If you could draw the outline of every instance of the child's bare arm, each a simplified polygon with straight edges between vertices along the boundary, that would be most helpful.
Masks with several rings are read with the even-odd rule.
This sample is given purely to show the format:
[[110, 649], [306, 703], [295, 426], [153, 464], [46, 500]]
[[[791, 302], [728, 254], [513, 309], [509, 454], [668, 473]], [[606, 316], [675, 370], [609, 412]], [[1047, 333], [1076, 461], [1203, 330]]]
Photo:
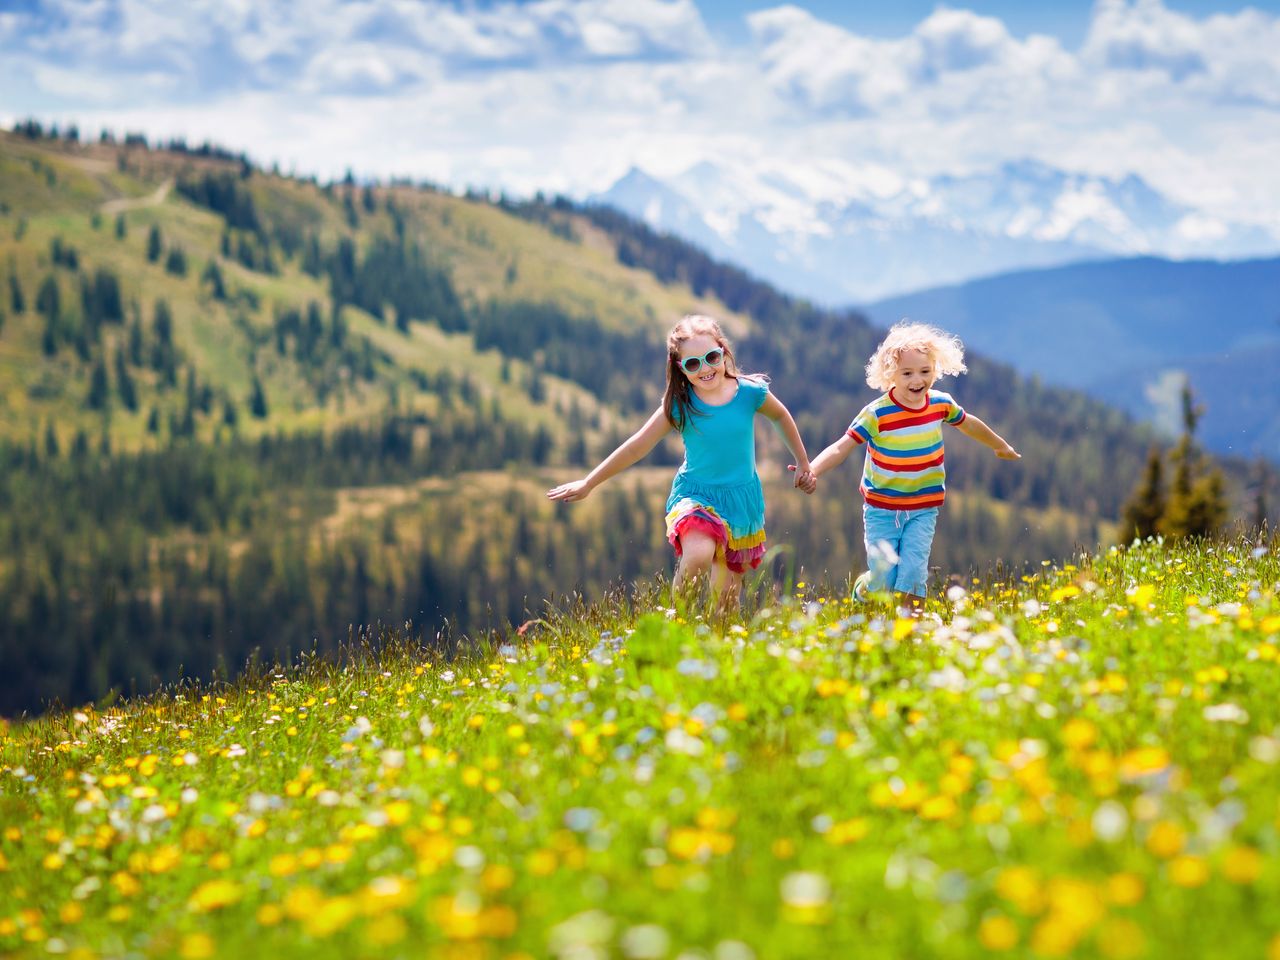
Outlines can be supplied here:
[[964, 420], [956, 425], [958, 430], [990, 447], [994, 452], [996, 456], [1002, 459], [1013, 460], [1021, 459], [1021, 455], [1007, 442], [976, 416], [967, 413]]
[[768, 393], [758, 411], [772, 422], [781, 435], [789, 450], [796, 459], [794, 471], [796, 475], [794, 482], [795, 486], [803, 488], [809, 480], [810, 465], [806, 449], [791, 415], [785, 406], [774, 394]]
[[827, 447], [812, 461], [811, 472], [815, 478], [844, 462], [852, 451], [859, 445], [856, 440], [847, 433]]
[[595, 487], [637, 462], [649, 453], [672, 428], [663, 410], [660, 406], [639, 430], [624, 442], [584, 478], [557, 486], [546, 493], [549, 499], [573, 502], [585, 499]]

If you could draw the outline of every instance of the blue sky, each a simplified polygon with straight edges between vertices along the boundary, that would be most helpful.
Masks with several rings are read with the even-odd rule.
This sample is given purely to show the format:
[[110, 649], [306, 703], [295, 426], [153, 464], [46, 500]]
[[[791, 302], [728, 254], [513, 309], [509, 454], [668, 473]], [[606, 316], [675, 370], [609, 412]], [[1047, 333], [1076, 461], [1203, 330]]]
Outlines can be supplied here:
[[[982, 0], [978, 2], [945, 4], [1000, 19], [1016, 37], [1040, 32], [1054, 36], [1067, 45], [1076, 46], [1084, 40], [1094, 3], [1089, 0]], [[814, 0], [798, 4], [821, 18], [855, 32], [882, 38], [904, 34], [939, 7], [935, 0]], [[738, 40], [747, 38], [743, 14], [769, 8], [778, 4], [736, 2], [732, 0], [707, 0], [698, 4], [703, 15], [716, 32]], [[1233, 13], [1248, 7], [1280, 14], [1280, 0], [1260, 0], [1256, 3], [1233, 0], [1176, 0], [1163, 4], [1169, 10], [1198, 17], [1221, 13]]]
[[144, 0], [0, 0], [0, 124], [33, 115], [49, 121], [215, 141], [304, 174], [423, 177], [445, 185], [587, 193], [604, 188], [634, 165], [664, 176], [708, 160], [746, 162], [753, 157], [795, 171], [815, 197], [847, 198], [851, 189], [907, 189], [914, 178], [977, 171], [1024, 158], [1112, 178], [1135, 173], [1176, 201], [1203, 212], [1207, 232], [1222, 218], [1280, 227], [1280, 0], [1245, 5], [1231, 0], [1106, 0], [1047, 3], [984, 0], [941, 6], [917, 0], [741, 4], [718, 0], [312, 0], [308, 3]]

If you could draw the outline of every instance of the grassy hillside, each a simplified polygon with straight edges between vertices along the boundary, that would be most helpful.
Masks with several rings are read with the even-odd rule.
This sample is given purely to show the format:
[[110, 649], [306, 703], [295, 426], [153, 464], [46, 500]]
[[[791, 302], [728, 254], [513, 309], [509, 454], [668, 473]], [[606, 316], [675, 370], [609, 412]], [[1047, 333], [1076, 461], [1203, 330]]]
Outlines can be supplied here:
[[[311, 236], [327, 249], [341, 236], [353, 236], [357, 251], [367, 250], [375, 235], [392, 233], [394, 213], [405, 225], [407, 241], [421, 244], [432, 264], [445, 268], [464, 303], [554, 302], [570, 313], [595, 317], [607, 328], [657, 334], [685, 312], [703, 310], [724, 317], [741, 332], [751, 323], [717, 301], [621, 265], [597, 233], [585, 228], [580, 239], [562, 237], [504, 213], [492, 204], [408, 186], [328, 188], [255, 171], [242, 178], [237, 163], [189, 154], [25, 138], [0, 132], [0, 294], [4, 325], [0, 332], [0, 435], [19, 440], [40, 436], [47, 423], [68, 439], [79, 429], [97, 438], [106, 427], [117, 449], [134, 449], [148, 443], [146, 424], [152, 406], [167, 414], [182, 407], [181, 389], [169, 389], [146, 369], [136, 371], [140, 401], [132, 412], [115, 401], [99, 411], [85, 409], [93, 361], [100, 356], [110, 362], [136, 318], [146, 335], [158, 299], [169, 305], [180, 365], [220, 400], [214, 413], [198, 416], [198, 434], [208, 440], [221, 428], [223, 401], [246, 408], [255, 371], [266, 385], [268, 416], [241, 416], [236, 429], [249, 436], [280, 430], [314, 429], [368, 419], [386, 408], [390, 391], [412, 403], [416, 374], [470, 374], [506, 415], [553, 423], [555, 403], [591, 402], [590, 396], [552, 376], [547, 402], [533, 404], [497, 377], [499, 357], [478, 355], [466, 337], [447, 337], [431, 325], [414, 324], [407, 335], [350, 303], [340, 308], [355, 343], [369, 342], [377, 359], [365, 383], [338, 367], [325, 397], [319, 400], [302, 361], [269, 349], [277, 312], [321, 303], [328, 322], [330, 291], [323, 277], [309, 276], [282, 248]], [[84, 351], [41, 349], [46, 321], [36, 303], [41, 284], [51, 276], [59, 288], [65, 326], [78, 330], [84, 319], [78, 282], [101, 268], [117, 276], [127, 316]], [[229, 177], [250, 199], [263, 228], [260, 232], [232, 229], [224, 217], [185, 198], [174, 184], [208, 175]], [[237, 259], [241, 239], [260, 253], [275, 241], [270, 270], [247, 267]], [[203, 273], [211, 262], [219, 267], [228, 295], [217, 300]], [[186, 256], [185, 275], [176, 275], [165, 268], [174, 249]], [[75, 252], [75, 267], [53, 262], [53, 244]], [[147, 257], [151, 229], [158, 229], [163, 251], [153, 263]], [[528, 375], [523, 360], [507, 361], [512, 383]], [[26, 306], [19, 312], [8, 295], [16, 282]], [[230, 256], [221, 247], [224, 235], [230, 236]]]
[[350, 647], [345, 660], [261, 670], [229, 686], [187, 686], [108, 709], [78, 708], [0, 732], [0, 949], [11, 955], [406, 957], [768, 957], [1261, 957], [1280, 951], [1280, 860], [1276, 832], [1280, 761], [1280, 564], [1253, 544], [1176, 547], [1153, 543], [951, 593], [919, 621], [896, 619], [797, 584], [794, 593], [728, 627], [665, 609], [653, 595], [564, 609], [486, 648], [463, 647], [452, 660], [410, 643]]

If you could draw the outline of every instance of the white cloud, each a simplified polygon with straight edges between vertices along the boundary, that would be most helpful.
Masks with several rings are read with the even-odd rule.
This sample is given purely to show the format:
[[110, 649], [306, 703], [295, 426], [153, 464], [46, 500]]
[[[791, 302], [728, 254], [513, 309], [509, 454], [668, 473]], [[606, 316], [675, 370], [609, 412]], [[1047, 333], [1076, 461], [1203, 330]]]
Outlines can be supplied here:
[[993, 95], [1003, 102], [1015, 90], [1025, 96], [1052, 80], [1067, 80], [1075, 66], [1052, 37], [1034, 35], [1021, 42], [1010, 35], [1001, 21], [962, 10], [939, 8], [904, 38], [883, 40], [859, 36], [818, 18], [795, 6], [785, 6], [749, 15], [748, 22], [761, 49], [761, 57], [768, 77], [778, 91], [810, 109], [852, 116], [894, 108], [932, 105], [951, 112]]
[[[1085, 42], [1075, 51], [1049, 36], [1014, 36], [1001, 20], [942, 6], [901, 37], [860, 36], [792, 4], [749, 14], [750, 43], [723, 47], [710, 37], [693, 0], [499, 0], [481, 5], [455, 0], [313, 0], [302, 16], [294, 5], [246, 0], [45, 0], [32, 13], [0, 13], [0, 100], [6, 112], [198, 140], [208, 137], [301, 172], [422, 176], [449, 184], [585, 193], [604, 187], [634, 164], [667, 176], [706, 161], [751, 155], [807, 196], [842, 202], [943, 172], [964, 174], [1024, 156], [1087, 173], [1117, 177], [1134, 172], [1206, 218], [1186, 223], [1187, 238], [1211, 236], [1213, 223], [1239, 219], [1280, 228], [1280, 18], [1251, 10], [1196, 19], [1167, 9], [1157, 0], [1099, 0]], [[1085, 196], [1061, 213], [1060, 227], [1089, 206]]]

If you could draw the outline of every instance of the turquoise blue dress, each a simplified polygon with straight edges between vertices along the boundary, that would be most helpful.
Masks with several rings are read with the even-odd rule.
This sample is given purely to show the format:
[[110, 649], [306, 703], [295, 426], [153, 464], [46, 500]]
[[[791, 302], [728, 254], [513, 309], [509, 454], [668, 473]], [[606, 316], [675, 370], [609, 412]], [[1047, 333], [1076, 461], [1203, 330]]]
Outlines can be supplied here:
[[766, 380], [739, 376], [737, 392], [729, 402], [715, 407], [692, 396], [690, 416], [681, 432], [685, 447], [685, 459], [675, 476], [666, 506], [666, 533], [678, 555], [682, 552], [680, 536], [695, 529], [713, 536], [729, 569], [741, 573], [748, 566], [757, 567], [765, 552], [764, 497], [756, 466], [754, 417], [769, 393]]

